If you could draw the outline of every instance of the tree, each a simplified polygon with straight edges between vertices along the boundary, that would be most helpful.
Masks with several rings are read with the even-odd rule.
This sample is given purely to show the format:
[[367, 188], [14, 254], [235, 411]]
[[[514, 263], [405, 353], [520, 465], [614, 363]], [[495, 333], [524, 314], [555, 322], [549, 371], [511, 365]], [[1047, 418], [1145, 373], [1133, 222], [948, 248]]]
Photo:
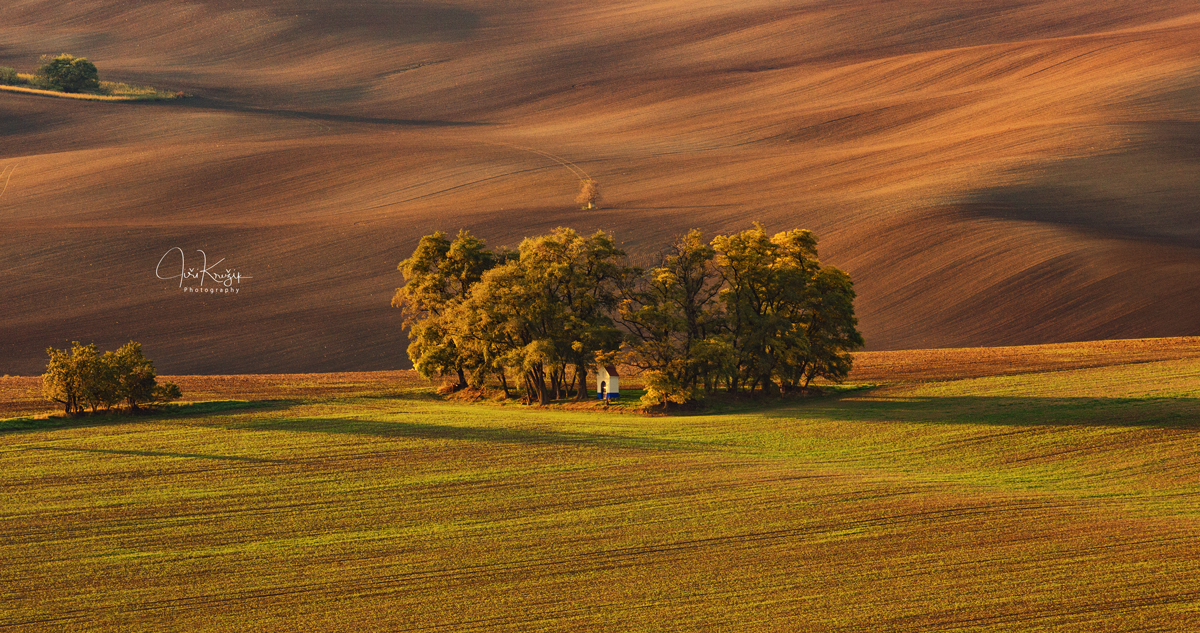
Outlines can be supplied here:
[[[622, 337], [611, 316], [618, 302], [617, 285], [625, 275], [628, 267], [624, 264], [625, 253], [617, 247], [612, 236], [600, 230], [586, 239], [573, 230], [559, 227], [548, 237], [543, 245], [553, 245], [560, 259], [551, 268], [549, 280], [560, 288], [560, 299], [567, 310], [557, 346], [562, 360], [574, 367], [573, 380], [565, 380], [565, 367], [559, 375], [563, 388], [574, 387], [577, 402], [587, 397], [587, 372], [595, 367], [597, 354], [617, 351]], [[534, 257], [532, 266], [537, 270], [541, 259]], [[546, 253], [544, 249], [533, 249], [537, 253]]]
[[730, 389], [736, 391], [744, 387], [752, 392], [759, 386], [770, 393], [774, 386], [771, 377], [781, 360], [785, 350], [803, 341], [793, 331], [790, 306], [803, 291], [803, 275], [792, 274], [793, 270], [779, 265], [779, 244], [769, 237], [759, 224], [753, 229], [728, 236], [717, 236], [713, 241], [718, 269], [726, 284], [720, 295], [727, 315], [726, 325], [732, 347], [737, 351], [735, 369], [730, 378]]
[[181, 390], [173, 383], [158, 384], [152, 361], [144, 357], [139, 343], [131, 341], [116, 351], [100, 354], [94, 344], [84, 345], [76, 341], [70, 351], [48, 348], [49, 362], [43, 378], [43, 393], [47, 399], [63, 404], [66, 415], [81, 413], [86, 405], [94, 412], [102, 406], [110, 410], [124, 401], [132, 411], [138, 410], [140, 405], [158, 402], [167, 402], [181, 397]]
[[853, 310], [854, 292], [849, 277], [837, 268], [821, 266], [817, 256], [816, 237], [805, 229], [782, 232], [768, 238], [762, 226], [756, 224], [755, 228], [730, 236], [719, 236], [712, 242], [717, 252], [717, 265], [726, 283], [721, 295], [728, 317], [726, 324], [733, 347], [737, 351], [736, 370], [731, 377], [731, 389], [748, 388], [752, 393], [756, 387], [769, 391], [807, 385], [818, 375], [838, 381], [848, 375], [851, 359], [849, 352], [862, 346], [863, 342]]
[[617, 302], [616, 285], [622, 273], [624, 252], [617, 248], [611, 236], [600, 231], [586, 239], [571, 229], [558, 228], [550, 234], [526, 239], [520, 244], [517, 257], [488, 272], [472, 291], [459, 324], [479, 341], [484, 341], [490, 354], [500, 367], [519, 370], [527, 399], [544, 404], [573, 390], [577, 400], [587, 396], [587, 371], [595, 365], [596, 354], [617, 350], [621, 336], [610, 316]]
[[142, 352], [140, 343], [130, 341], [115, 352], [106, 352], [103, 359], [115, 384], [115, 402], [123, 401], [134, 411], [138, 410], [139, 405], [159, 401], [174, 399], [171, 395], [178, 391], [178, 387], [170, 383], [160, 387], [157, 383], [153, 362], [145, 358]]
[[721, 288], [721, 278], [714, 264], [715, 251], [696, 229], [677, 239], [662, 258], [659, 266], [646, 272], [638, 270], [626, 287], [619, 311], [622, 323], [627, 330], [622, 361], [644, 371], [647, 384], [646, 401], [664, 405], [668, 402], [683, 403], [695, 398], [702, 379], [707, 392], [712, 390], [712, 376], [727, 367], [728, 345], [716, 335], [724, 318], [715, 300]]
[[[786, 366], [798, 369], [805, 389], [816, 376], [838, 382], [847, 378], [852, 365], [852, 357], [850, 352], [864, 347], [864, 339], [857, 329], [857, 319], [854, 312], [853, 301], [856, 295], [849, 275], [833, 266], [826, 266], [821, 268], [811, 282], [809, 296], [806, 304], [807, 318], [804, 323], [808, 352], [806, 357]], [[796, 382], [789, 375], [783, 379], [785, 388], [796, 386]]]
[[36, 73], [53, 89], [69, 93], [74, 93], [86, 90], [94, 90], [99, 88], [98, 73], [95, 65], [85, 58], [78, 58], [66, 53], [53, 57], [45, 56], [41, 57], [42, 65]]
[[468, 385], [466, 370], [482, 368], [484, 359], [470, 349], [458, 345], [455, 339], [456, 309], [484, 273], [498, 263], [497, 255], [486, 249], [486, 244], [464, 230], [452, 242], [440, 231], [422, 238], [412, 256], [399, 263], [398, 268], [404, 275], [406, 284], [394, 294], [392, 305], [403, 310], [405, 317], [404, 326], [409, 328], [409, 356], [417, 370], [425, 377], [456, 375], [458, 379], [455, 389], [460, 389]]
[[601, 198], [599, 186], [595, 180], [589, 178], [580, 181], [580, 190], [575, 202], [585, 209], [589, 210], [597, 207]]
[[63, 404], [65, 414], [70, 415], [81, 412], [89, 397], [88, 388], [90, 380], [90, 374], [96, 363], [98, 353], [95, 344], [83, 345], [75, 340], [70, 350], [59, 350], [51, 347], [46, 350], [50, 358], [46, 372], [42, 375], [43, 394], [47, 399]]
[[473, 337], [493, 360], [493, 365], [502, 377], [509, 368], [518, 370], [527, 403], [537, 400], [541, 404], [549, 400], [545, 382], [545, 365], [553, 360], [553, 350], [547, 347], [550, 324], [558, 321], [556, 310], [559, 306], [543, 294], [527, 279], [526, 272], [519, 261], [509, 261], [486, 273], [465, 301], [458, 322], [465, 336]]

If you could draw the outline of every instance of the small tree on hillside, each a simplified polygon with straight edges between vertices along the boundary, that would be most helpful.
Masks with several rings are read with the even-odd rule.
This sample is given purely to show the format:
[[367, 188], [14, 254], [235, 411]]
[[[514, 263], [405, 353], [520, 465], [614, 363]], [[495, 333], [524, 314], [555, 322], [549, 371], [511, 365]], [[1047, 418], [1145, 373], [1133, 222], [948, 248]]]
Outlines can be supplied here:
[[582, 209], [593, 209], [597, 207], [600, 201], [601, 197], [599, 186], [597, 182], [589, 178], [581, 181], [580, 186], [580, 191], [576, 199], [576, 203], [581, 205]]
[[87, 90], [94, 90], [99, 88], [98, 74], [97, 67], [85, 58], [79, 58], [63, 53], [55, 57], [44, 56], [41, 58], [42, 64], [37, 73], [48, 86], [56, 90], [69, 93], [75, 93]]

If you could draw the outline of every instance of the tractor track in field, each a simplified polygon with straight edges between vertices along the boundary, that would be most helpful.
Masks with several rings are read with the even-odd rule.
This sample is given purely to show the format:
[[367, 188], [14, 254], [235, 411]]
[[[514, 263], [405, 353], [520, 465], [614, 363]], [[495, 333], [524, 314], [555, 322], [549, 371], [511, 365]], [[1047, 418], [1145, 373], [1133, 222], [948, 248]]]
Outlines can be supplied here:
[[9, 165], [8, 165], [2, 170], [0, 170], [0, 177], [3, 181], [3, 185], [0, 189], [0, 199], [2, 199], [8, 188], [12, 175], [19, 163], [14, 163]]

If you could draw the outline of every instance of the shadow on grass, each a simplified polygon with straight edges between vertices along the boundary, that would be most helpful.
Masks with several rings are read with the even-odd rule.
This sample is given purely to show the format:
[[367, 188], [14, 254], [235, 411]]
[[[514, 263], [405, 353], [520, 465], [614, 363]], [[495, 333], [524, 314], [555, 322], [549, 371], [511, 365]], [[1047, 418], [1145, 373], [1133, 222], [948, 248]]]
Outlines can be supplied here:
[[280, 460], [261, 458], [236, 456], [203, 454], [164, 452], [158, 451], [101, 449], [46, 447], [26, 447], [27, 450], [85, 453], [94, 454], [107, 454], [129, 456], [161, 457], [189, 458], [261, 463], [291, 463], [286, 460]]
[[709, 395], [700, 401], [667, 408], [657, 407], [648, 407], [647, 412], [653, 415], [680, 416], [700, 416], [769, 413], [782, 409], [788, 410], [798, 406], [806, 406], [812, 402], [829, 402], [841, 397], [858, 392], [868, 392], [879, 386], [875, 384], [863, 384], [859, 385], [824, 385], [807, 392], [771, 395], [757, 394], [733, 394], [722, 392]]
[[281, 431], [344, 434], [365, 436], [532, 445], [560, 445], [641, 450], [688, 450], [697, 451], [710, 450], [712, 446], [702, 442], [688, 442], [607, 434], [581, 433], [501, 427], [462, 426], [407, 422], [397, 422], [351, 418], [286, 418], [256, 421], [231, 427], [241, 430]]
[[897, 397], [873, 396], [867, 391], [859, 398], [818, 399], [763, 412], [769, 416], [851, 422], [893, 422], [939, 424], [978, 424], [1004, 426], [1092, 426], [1200, 429], [1200, 399], [1192, 397], [1149, 397], [1137, 398], [969, 396], [933, 397]]
[[26, 416], [0, 420], [0, 432], [77, 428], [170, 418], [209, 416], [235, 410], [262, 410], [285, 409], [297, 403], [289, 400], [246, 401], [238, 400], [227, 400], [223, 401], [210, 401], [182, 404], [168, 404], [131, 413], [127, 411], [88, 413], [76, 416], [66, 416], [59, 414], [43, 417]]
[[167, 405], [151, 414], [164, 417], [197, 416], [212, 415], [234, 410], [282, 410], [299, 404], [298, 400], [282, 399], [275, 399], [271, 400], [255, 400], [251, 401], [239, 400], [206, 401], [179, 405]]
[[438, 395], [430, 388], [411, 388], [406, 389], [373, 393], [355, 393], [332, 396], [331, 401], [351, 402], [357, 400], [369, 401], [382, 400], [400, 400], [418, 402], [446, 402], [445, 398]]

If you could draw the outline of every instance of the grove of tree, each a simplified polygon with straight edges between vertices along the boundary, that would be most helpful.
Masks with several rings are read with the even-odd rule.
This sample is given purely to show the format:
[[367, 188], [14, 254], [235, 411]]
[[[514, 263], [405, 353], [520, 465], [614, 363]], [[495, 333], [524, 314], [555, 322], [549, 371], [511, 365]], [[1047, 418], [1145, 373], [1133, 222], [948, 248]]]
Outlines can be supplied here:
[[79, 414], [88, 406], [95, 413], [100, 406], [111, 410], [124, 403], [134, 412], [142, 405], [157, 402], [167, 402], [181, 397], [181, 390], [173, 383], [158, 384], [153, 362], [143, 356], [140, 343], [131, 341], [117, 350], [100, 353], [94, 344], [83, 345], [74, 341], [71, 350], [48, 348], [49, 362], [43, 377], [43, 394], [48, 399], [62, 404], [67, 415]]
[[772, 394], [807, 389], [815, 378], [840, 382], [850, 371], [852, 351], [864, 345], [853, 310], [854, 290], [850, 276], [837, 268], [819, 264], [815, 235], [802, 229], [768, 235], [761, 226], [708, 241], [696, 229], [676, 239], [651, 268], [633, 266], [610, 234], [600, 231], [587, 238], [566, 227], [522, 241], [517, 250], [489, 250], [483, 241], [463, 230], [452, 240], [440, 232], [422, 238], [412, 256], [398, 264], [406, 280], [391, 302], [403, 310], [410, 340], [408, 354], [416, 369], [427, 378], [454, 376], [453, 389], [480, 387], [494, 379], [509, 397], [516, 387], [526, 402], [543, 404], [566, 397], [587, 398], [588, 373], [599, 364], [619, 364], [639, 370], [646, 384], [646, 403], [684, 403], [724, 389], [731, 392]]

